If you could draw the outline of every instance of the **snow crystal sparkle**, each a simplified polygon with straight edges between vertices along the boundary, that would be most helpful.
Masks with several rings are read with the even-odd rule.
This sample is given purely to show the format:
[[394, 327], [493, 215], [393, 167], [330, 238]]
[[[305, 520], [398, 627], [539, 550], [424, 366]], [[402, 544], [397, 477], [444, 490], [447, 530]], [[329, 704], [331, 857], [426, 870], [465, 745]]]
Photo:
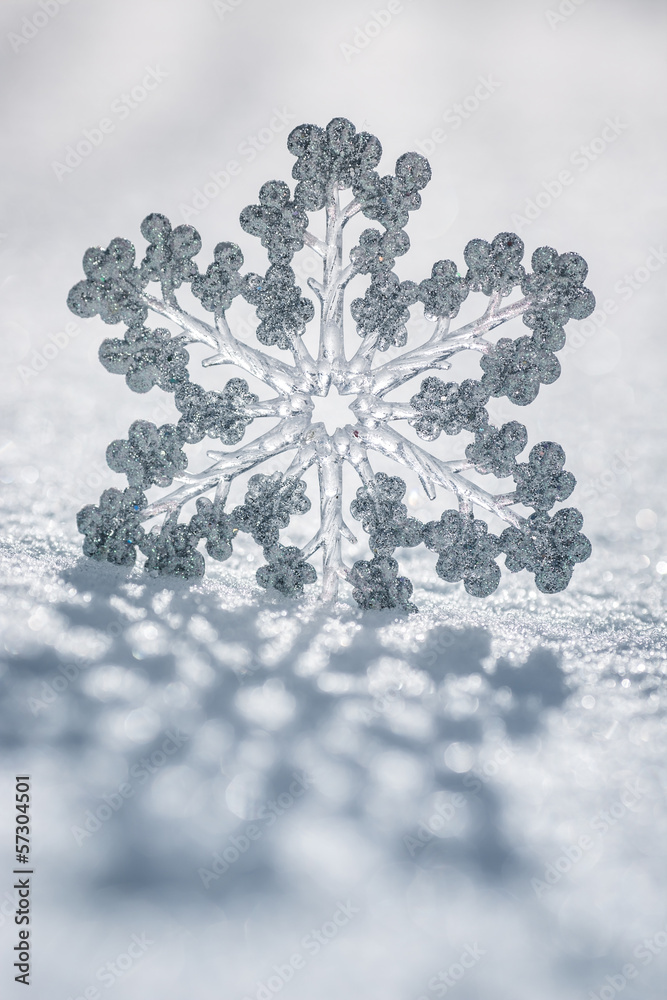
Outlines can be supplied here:
[[[109, 372], [123, 374], [132, 391], [146, 393], [155, 385], [172, 393], [181, 419], [161, 427], [139, 419], [130, 426], [127, 439], [111, 442], [106, 458], [111, 469], [126, 474], [129, 487], [105, 490], [98, 506], [88, 505], [77, 516], [86, 555], [123, 566], [134, 566], [138, 550], [146, 556], [145, 571], [187, 579], [202, 577], [205, 563], [199, 545], [220, 562], [232, 555], [233, 541], [239, 531], [247, 532], [263, 548], [266, 564], [257, 571], [257, 583], [289, 595], [301, 594], [318, 574], [310, 561], [321, 550], [324, 600], [336, 600], [341, 580], [351, 585], [360, 607], [411, 609], [412, 582], [400, 575], [393, 552], [422, 543], [437, 554], [437, 575], [451, 583], [462, 581], [469, 594], [490, 595], [499, 584], [498, 556], [505, 552], [505, 568], [534, 572], [537, 588], [549, 594], [566, 588], [575, 564], [589, 557], [590, 545], [578, 509], [564, 508], [549, 517], [554, 503], [568, 499], [575, 486], [574, 476], [563, 469], [565, 454], [557, 443], [538, 442], [529, 453], [527, 463], [516, 458], [526, 448], [529, 435], [517, 420], [498, 428], [489, 424], [489, 397], [505, 396], [520, 407], [535, 400], [541, 384], [551, 384], [561, 374], [555, 352], [564, 346], [568, 319], [590, 316], [596, 300], [584, 285], [588, 265], [578, 254], [542, 247], [532, 253], [532, 273], [523, 266], [524, 243], [513, 233], [500, 233], [490, 242], [474, 238], [463, 250], [468, 270], [464, 276], [452, 260], [436, 261], [430, 275], [419, 283], [400, 280], [392, 269], [411, 246], [405, 229], [410, 213], [421, 207], [420, 192], [432, 177], [425, 157], [412, 152], [399, 156], [394, 175], [381, 176], [375, 171], [383, 152], [378, 139], [338, 117], [324, 128], [308, 124], [294, 128], [286, 144], [295, 157], [293, 194], [284, 181], [268, 181], [259, 192], [259, 204], [244, 208], [239, 220], [246, 233], [259, 237], [271, 264], [265, 274], [242, 273], [242, 249], [228, 241], [215, 246], [213, 261], [202, 274], [193, 258], [201, 251], [201, 238], [193, 226], [172, 226], [166, 216], [151, 214], [140, 225], [149, 244], [138, 267], [134, 247], [127, 239], [113, 238], [107, 249], [89, 248], [82, 261], [86, 277], [69, 292], [68, 307], [77, 315], [127, 325], [123, 339], [105, 339], [98, 355]], [[416, 472], [430, 501], [438, 488], [451, 491], [459, 509], [447, 509], [427, 525], [410, 516], [403, 502], [407, 484], [398, 476], [374, 473], [369, 456], [374, 452]], [[257, 378], [276, 394], [261, 400], [241, 377], [230, 378], [220, 391], [207, 391], [190, 381], [188, 343], [203, 343], [214, 352], [203, 366], [230, 364]], [[310, 510], [302, 475], [314, 465], [319, 473], [320, 528], [303, 550], [279, 543], [292, 516]], [[323, 259], [323, 280], [307, 282], [320, 307], [319, 352], [314, 358], [301, 338], [315, 314], [314, 301], [297, 284], [291, 262], [295, 254], [307, 246]], [[428, 375], [407, 402], [387, 401], [385, 396], [424, 373], [451, 367], [449, 358], [464, 350], [479, 352], [482, 376], [459, 384]], [[348, 566], [343, 559], [342, 538], [356, 542], [343, 514], [342, 467], [348, 466], [361, 481], [349, 512], [368, 534], [372, 558]], [[233, 335], [225, 313], [240, 295], [258, 312], [257, 340], [292, 354], [292, 365], [245, 344]], [[275, 423], [266, 433], [235, 449], [207, 453], [214, 462], [201, 472], [190, 472], [184, 446], [211, 437], [231, 449], [256, 418], [272, 418]], [[354, 398], [350, 408], [357, 421], [329, 434], [322, 422], [313, 422], [313, 397], [326, 396], [331, 388]], [[417, 445], [391, 426], [405, 420], [425, 443], [464, 431], [474, 435], [462, 458], [450, 462]], [[376, 353], [407, 346], [410, 311], [419, 301], [434, 330], [427, 342], [377, 364]], [[350, 359], [344, 353], [345, 293], [349, 283], [362, 274], [371, 277], [367, 289], [348, 308], [362, 342]], [[244, 504], [224, 510], [232, 481], [280, 454], [290, 454], [283, 473], [255, 473], [249, 479]], [[383, 228], [366, 228], [346, 263], [342, 252], [345, 226], [359, 212]], [[463, 475], [467, 471], [513, 478], [516, 491], [494, 496]], [[489, 298], [480, 319], [452, 328], [452, 321], [471, 292]], [[186, 283], [214, 322], [205, 321], [181, 309], [175, 292]], [[485, 335], [520, 315], [531, 334], [492, 342]], [[473, 512], [480, 507], [508, 524], [498, 537]], [[326, 218], [326, 239], [309, 232], [309, 215], [323, 210]], [[145, 326], [149, 311], [180, 328], [177, 334]], [[180, 485], [157, 501], [148, 502], [143, 491], [152, 486]], [[178, 519], [185, 505], [196, 500], [196, 511], [187, 523]], [[164, 514], [163, 523], [147, 532], [142, 525]], [[525, 518], [515, 508], [519, 503], [535, 512]], [[147, 292], [149, 283], [160, 285], [160, 296]]]

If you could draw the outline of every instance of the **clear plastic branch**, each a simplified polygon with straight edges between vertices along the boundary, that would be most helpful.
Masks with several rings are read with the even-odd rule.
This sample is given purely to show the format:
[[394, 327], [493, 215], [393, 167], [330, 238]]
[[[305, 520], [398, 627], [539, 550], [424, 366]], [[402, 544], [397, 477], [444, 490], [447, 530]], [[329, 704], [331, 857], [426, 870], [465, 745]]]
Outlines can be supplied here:
[[441, 486], [455, 493], [458, 498], [462, 497], [471, 503], [478, 505], [514, 526], [520, 527], [524, 519], [513, 512], [506, 509], [506, 503], [498, 503], [496, 497], [471, 483], [452, 468], [450, 463], [439, 460], [392, 429], [379, 426], [374, 427], [361, 427], [357, 432], [368, 450], [373, 450], [393, 459], [402, 465], [416, 472], [422, 482], [431, 485], [430, 489], [425, 488], [427, 495], [432, 496], [432, 484]]
[[304, 431], [310, 424], [307, 416], [287, 418], [248, 445], [233, 452], [223, 452], [209, 451], [207, 456], [216, 460], [209, 468], [198, 474], [183, 473], [177, 478], [185, 484], [162, 499], [147, 506], [142, 513], [142, 519], [149, 519], [163, 513], [181, 509], [185, 503], [209, 491], [221, 482], [229, 483], [238, 476], [249, 471], [269, 459], [295, 448]]
[[[490, 306], [482, 317], [452, 331], [437, 326], [433, 336], [427, 343], [416, 349], [386, 363], [375, 370], [371, 383], [373, 392], [380, 396], [399, 387], [406, 382], [430, 369], [451, 367], [449, 359], [455, 354], [467, 349], [479, 349], [481, 336], [504, 323], [519, 316], [528, 309], [529, 303], [525, 298], [503, 308], [492, 312]], [[492, 346], [484, 341], [483, 346], [484, 351]]]

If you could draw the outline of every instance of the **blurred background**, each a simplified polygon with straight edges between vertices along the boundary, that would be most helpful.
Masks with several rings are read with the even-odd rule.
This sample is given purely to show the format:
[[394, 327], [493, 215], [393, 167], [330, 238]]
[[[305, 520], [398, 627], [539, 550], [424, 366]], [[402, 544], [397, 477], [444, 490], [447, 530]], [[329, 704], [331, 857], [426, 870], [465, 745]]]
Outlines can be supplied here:
[[[5, 0], [0, 11], [2, 138], [0, 241], [2, 572], [0, 903], [0, 974], [6, 996], [13, 996], [12, 798], [15, 773], [32, 774], [34, 807], [34, 984], [38, 997], [217, 998], [303, 997], [407, 1000], [448, 995], [492, 999], [663, 998], [667, 956], [665, 869], [665, 368], [664, 324], [667, 265], [665, 166], [666, 6], [650, 0], [397, 0], [328, 4], [305, 0], [116, 0]], [[362, 614], [348, 597], [332, 614], [310, 597], [297, 605], [260, 592], [254, 581], [258, 550], [242, 543], [197, 586], [150, 580], [82, 559], [75, 512], [121, 480], [104, 465], [105, 447], [139, 417], [162, 423], [175, 419], [172, 401], [158, 389], [139, 397], [97, 363], [99, 342], [120, 329], [74, 317], [65, 306], [85, 249], [121, 235], [143, 245], [138, 224], [153, 210], [196, 226], [203, 239], [202, 269], [220, 239], [241, 244], [248, 269], [265, 269], [264, 251], [240, 229], [237, 217], [267, 179], [292, 179], [286, 136], [300, 122], [322, 124], [343, 115], [381, 139], [385, 174], [406, 149], [428, 155], [434, 176], [408, 226], [412, 249], [396, 266], [401, 279], [422, 280], [438, 258], [462, 259], [467, 240], [514, 229], [532, 250], [545, 244], [584, 255], [598, 306], [590, 320], [569, 323], [561, 378], [525, 410], [495, 401], [494, 418], [525, 422], [531, 442], [552, 437], [564, 446], [594, 552], [565, 593], [545, 598], [526, 574], [507, 575], [493, 598], [481, 602], [434, 576], [432, 555], [407, 551], [403, 564], [414, 583], [419, 615]], [[411, 508], [424, 520], [437, 515], [411, 491]], [[313, 269], [307, 252], [296, 270], [302, 284]]]

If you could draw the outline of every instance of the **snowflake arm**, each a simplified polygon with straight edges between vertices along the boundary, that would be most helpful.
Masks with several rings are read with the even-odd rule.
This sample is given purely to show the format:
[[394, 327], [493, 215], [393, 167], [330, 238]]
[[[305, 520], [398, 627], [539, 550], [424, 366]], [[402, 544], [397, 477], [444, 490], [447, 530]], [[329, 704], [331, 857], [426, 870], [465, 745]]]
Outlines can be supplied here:
[[496, 497], [466, 480], [458, 471], [454, 471], [444, 462], [436, 458], [392, 429], [377, 426], [358, 428], [359, 436], [368, 449], [378, 452], [394, 460], [417, 473], [422, 483], [430, 485], [427, 494], [434, 496], [433, 484], [439, 485], [453, 492], [459, 500], [474, 503], [495, 514], [510, 524], [518, 527], [523, 521], [516, 513], [507, 510], [507, 503], [498, 503]]
[[344, 362], [343, 311], [343, 295], [347, 282], [342, 260], [342, 231], [343, 225], [340, 209], [338, 187], [334, 183], [326, 209], [326, 239], [327, 253], [324, 259], [324, 270], [320, 296], [320, 337], [318, 363], [320, 386], [324, 388], [330, 385], [333, 371]]
[[146, 520], [164, 513], [169, 514], [182, 508], [187, 501], [201, 495], [220, 483], [226, 483], [271, 458], [295, 448], [309, 423], [308, 416], [303, 417], [293, 417], [283, 420], [275, 427], [248, 445], [233, 452], [223, 452], [209, 451], [208, 456], [216, 460], [209, 468], [198, 474], [182, 473], [174, 478], [184, 483], [180, 488], [162, 499], [151, 504], [142, 511], [142, 519]]
[[308, 392], [310, 388], [310, 380], [308, 376], [308, 369], [299, 364], [294, 368], [238, 341], [232, 334], [225, 318], [221, 316], [215, 321], [218, 335], [217, 353], [202, 362], [203, 367], [210, 367], [222, 364], [233, 364], [263, 381], [277, 391], [287, 394], [292, 391], [295, 385], [303, 392]]
[[[333, 600], [337, 595], [338, 580], [346, 578], [350, 569], [343, 563], [341, 544], [341, 539], [343, 532], [342, 499], [342, 457], [336, 449], [335, 437], [333, 442], [327, 440], [327, 447], [320, 448], [318, 455], [318, 474], [320, 493], [320, 544], [323, 555], [323, 572], [322, 595], [324, 600]], [[351, 534], [348, 529], [348, 539]]]
[[183, 344], [200, 342], [215, 350], [220, 347], [219, 337], [215, 327], [183, 311], [175, 300], [168, 302], [144, 292], [142, 297], [147, 307], [158, 315], [171, 321], [182, 329], [183, 333], [179, 338]]
[[311, 384], [308, 377], [314, 365], [306, 352], [299, 355], [296, 367], [292, 367], [277, 359], [270, 358], [234, 337], [223, 312], [216, 314], [214, 324], [209, 324], [182, 309], [174, 297], [170, 302], [144, 292], [140, 298], [147, 308], [179, 326], [185, 335], [180, 338], [182, 343], [203, 343], [216, 353], [202, 362], [205, 367], [222, 364], [232, 364], [261, 379], [278, 391], [289, 392], [296, 381], [306, 392]]
[[522, 299], [501, 309], [489, 306], [482, 317], [453, 330], [439, 321], [433, 335], [426, 344], [388, 362], [373, 371], [371, 383], [372, 391], [378, 395], [383, 395], [399, 387], [413, 378], [433, 368], [451, 368], [450, 358], [461, 351], [468, 349], [487, 349], [490, 345], [481, 341], [482, 336], [500, 325], [525, 313], [529, 306], [528, 300]]

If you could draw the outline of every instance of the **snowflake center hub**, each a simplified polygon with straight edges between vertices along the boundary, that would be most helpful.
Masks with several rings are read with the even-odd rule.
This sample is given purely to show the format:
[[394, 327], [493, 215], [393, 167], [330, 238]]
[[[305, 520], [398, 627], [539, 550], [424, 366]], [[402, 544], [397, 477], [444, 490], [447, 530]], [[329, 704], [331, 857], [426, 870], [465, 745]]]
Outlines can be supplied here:
[[352, 421], [352, 415], [348, 412], [351, 403], [355, 396], [343, 396], [332, 384], [326, 396], [316, 396], [310, 397], [314, 407], [311, 417], [311, 422], [316, 423], [323, 422], [328, 435], [332, 436], [337, 429]]

